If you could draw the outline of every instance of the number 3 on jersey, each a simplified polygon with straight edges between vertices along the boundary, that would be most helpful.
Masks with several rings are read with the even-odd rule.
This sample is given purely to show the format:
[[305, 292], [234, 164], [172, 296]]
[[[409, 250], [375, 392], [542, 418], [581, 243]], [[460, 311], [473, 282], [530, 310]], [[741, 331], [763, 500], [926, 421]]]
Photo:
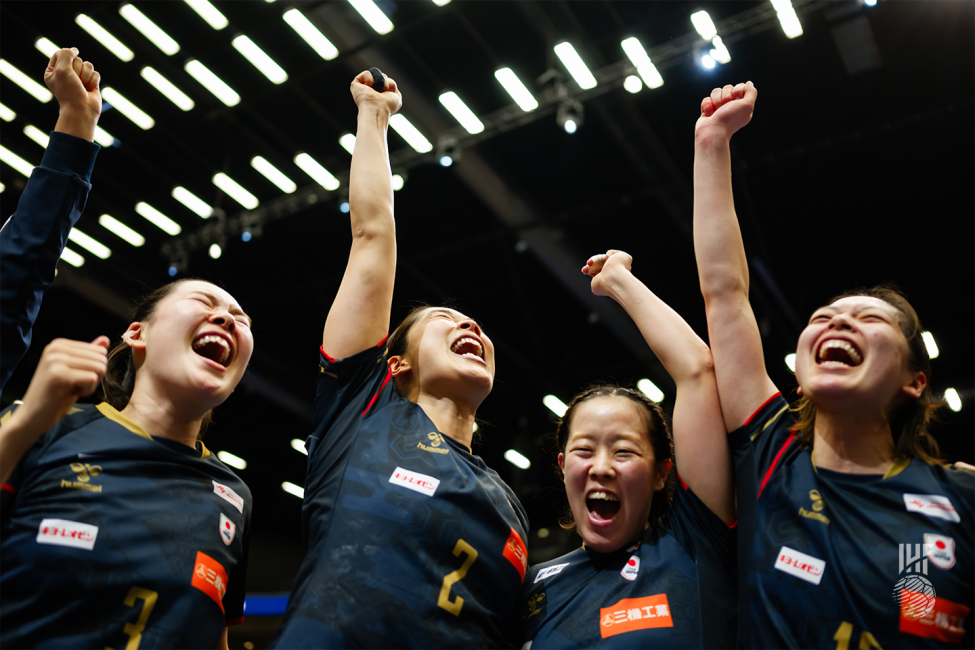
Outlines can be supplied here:
[[[836, 650], [851, 650], [849, 645], [853, 632], [853, 624], [848, 622], [843, 622], [838, 628], [836, 633], [833, 638], [837, 643]], [[882, 648], [870, 632], [864, 631], [860, 634], [859, 646], [859, 650], [882, 650]]]
[[460, 568], [449, 573], [444, 577], [437, 605], [456, 616], [460, 614], [464, 601], [462, 597], [458, 595], [451, 601], [450, 592], [453, 584], [463, 579], [478, 556], [478, 552], [472, 546], [462, 539], [458, 539], [453, 552], [454, 556], [459, 557], [463, 553], [468, 555]]
[[[141, 599], [143, 603], [142, 609], [140, 615], [136, 624], [127, 623], [122, 631], [130, 637], [124, 650], [138, 650], [142, 637], [142, 632], [145, 628], [152, 610], [158, 599], [158, 593], [154, 591], [149, 590], [138, 587], [132, 587], [123, 602], [127, 607], [134, 607], [137, 599]], [[112, 650], [110, 647], [105, 650]]]

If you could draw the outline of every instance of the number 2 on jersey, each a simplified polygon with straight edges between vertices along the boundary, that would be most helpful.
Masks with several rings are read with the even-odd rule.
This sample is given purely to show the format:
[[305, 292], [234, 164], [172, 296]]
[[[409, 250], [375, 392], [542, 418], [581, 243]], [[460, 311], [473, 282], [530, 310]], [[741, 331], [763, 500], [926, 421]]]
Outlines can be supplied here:
[[[849, 645], [853, 632], [853, 624], [848, 622], [843, 622], [838, 628], [836, 633], [833, 638], [837, 643], [836, 650], [849, 650]], [[859, 650], [883, 650], [871, 632], [863, 631], [860, 636], [859, 645]]]
[[[123, 602], [127, 606], [131, 607], [135, 606], [137, 598], [143, 601], [142, 610], [136, 624], [127, 623], [123, 630], [129, 637], [124, 650], [137, 650], [141, 642], [142, 634], [152, 610], [158, 599], [158, 593], [154, 591], [149, 590], [138, 587], [132, 587]], [[106, 647], [106, 650], [113, 650], [111, 649]]]
[[438, 606], [458, 617], [465, 599], [458, 595], [451, 601], [450, 592], [453, 584], [463, 579], [478, 556], [478, 552], [472, 546], [462, 539], [458, 539], [453, 552], [454, 556], [460, 557], [461, 553], [465, 553], [467, 557], [460, 568], [447, 574], [444, 578], [438, 601]]

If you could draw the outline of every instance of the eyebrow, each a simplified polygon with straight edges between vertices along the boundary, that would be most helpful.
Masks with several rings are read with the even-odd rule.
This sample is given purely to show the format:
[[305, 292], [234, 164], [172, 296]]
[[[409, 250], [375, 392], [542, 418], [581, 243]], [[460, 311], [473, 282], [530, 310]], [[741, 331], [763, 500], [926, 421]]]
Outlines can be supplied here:
[[484, 328], [483, 324], [477, 320], [463, 315], [458, 312], [442, 308], [432, 308], [430, 311], [431, 314], [442, 314], [456, 321], [458, 315], [463, 317], [463, 319], [473, 320], [478, 327], [483, 330]]
[[[228, 311], [233, 314], [237, 315], [241, 315], [247, 319], [249, 328], [253, 323], [253, 319], [240, 308], [233, 305], [228, 305]], [[216, 304], [220, 302], [215, 295], [203, 290], [194, 290], [190, 293], [196, 293], [209, 299], [212, 303]]]

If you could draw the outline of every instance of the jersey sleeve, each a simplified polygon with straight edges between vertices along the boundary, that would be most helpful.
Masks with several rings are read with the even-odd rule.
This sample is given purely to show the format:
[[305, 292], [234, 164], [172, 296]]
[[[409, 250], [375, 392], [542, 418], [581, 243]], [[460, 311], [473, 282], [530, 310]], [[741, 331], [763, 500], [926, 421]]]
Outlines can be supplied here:
[[44, 294], [53, 282], [57, 263], [65, 246], [69, 232], [81, 216], [91, 187], [90, 178], [99, 146], [84, 139], [54, 131], [40, 165], [33, 170], [19, 201], [17, 209], [0, 230], [0, 392], [29, 347], [32, 329]]
[[677, 486], [665, 526], [687, 551], [689, 555], [697, 561], [705, 550], [714, 554], [720, 559], [732, 562], [735, 556], [736, 524], [727, 525], [700, 500], [694, 492], [681, 481]]
[[380, 391], [391, 383], [391, 377], [386, 363], [387, 353], [384, 339], [380, 344], [341, 360], [334, 360], [324, 349], [320, 349], [320, 370], [316, 393], [314, 425], [317, 436], [324, 437], [344, 415], [351, 415], [350, 411], [354, 410], [362, 417], [377, 406]]
[[792, 449], [795, 444], [793, 430], [795, 423], [788, 402], [778, 392], [764, 404], [738, 429], [729, 434], [729, 441], [735, 464], [737, 496], [740, 520], [742, 504], [753, 503], [758, 499], [772, 475], [781, 462], [786, 451]]
[[[43, 435], [31, 445], [23, 455], [0, 490], [0, 519], [4, 536], [20, 488], [26, 478], [37, 464], [44, 450], [52, 439], [52, 430]], [[19, 404], [12, 404], [0, 414], [0, 426], [4, 425]]]

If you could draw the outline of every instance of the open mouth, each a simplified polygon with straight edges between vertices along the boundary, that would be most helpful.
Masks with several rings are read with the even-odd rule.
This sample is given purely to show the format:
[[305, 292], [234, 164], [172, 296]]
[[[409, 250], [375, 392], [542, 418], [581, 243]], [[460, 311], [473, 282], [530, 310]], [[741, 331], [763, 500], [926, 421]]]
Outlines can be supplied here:
[[231, 346], [224, 337], [214, 334], [202, 334], [195, 339], [192, 344], [192, 348], [195, 353], [225, 367], [229, 366], [232, 351]]
[[863, 359], [862, 354], [854, 345], [847, 341], [840, 339], [829, 339], [822, 343], [819, 348], [816, 355], [816, 361], [818, 365], [828, 367], [854, 367], [860, 365]]
[[483, 348], [480, 342], [472, 337], [462, 337], [455, 342], [450, 348], [452, 352], [461, 356], [481, 360], [483, 361]]
[[620, 502], [617, 496], [610, 492], [599, 490], [595, 490], [587, 494], [585, 502], [591, 518], [596, 523], [607, 523], [613, 519], [620, 509]]

